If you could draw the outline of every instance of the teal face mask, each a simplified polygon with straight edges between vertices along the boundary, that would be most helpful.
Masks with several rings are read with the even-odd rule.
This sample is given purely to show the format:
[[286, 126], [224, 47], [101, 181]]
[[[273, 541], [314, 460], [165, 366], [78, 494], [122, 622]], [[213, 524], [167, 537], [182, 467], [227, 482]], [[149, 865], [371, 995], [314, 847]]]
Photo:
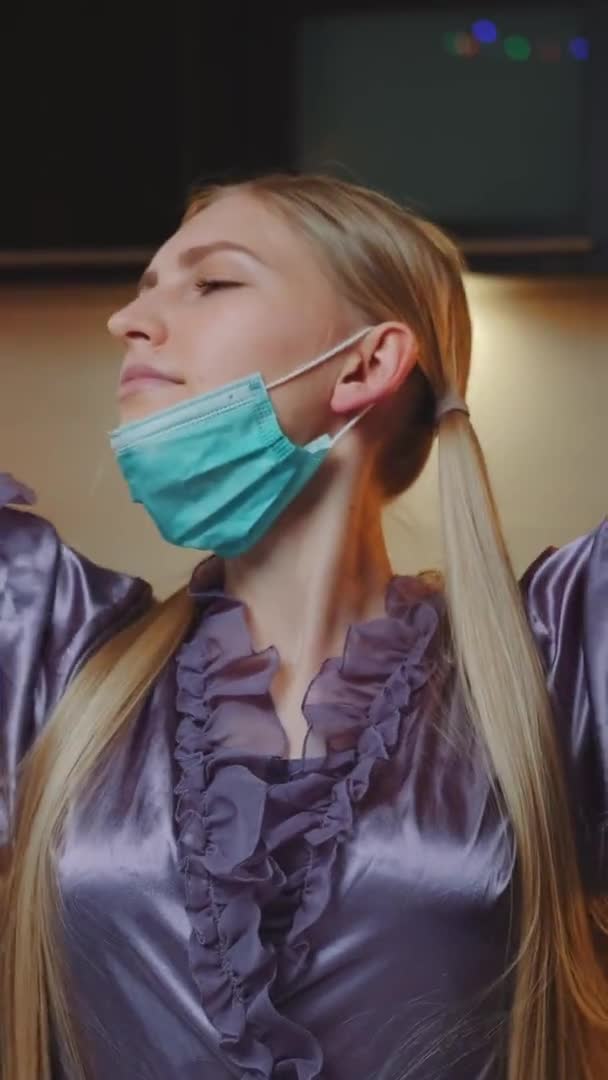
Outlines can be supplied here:
[[134, 501], [143, 505], [166, 540], [178, 546], [212, 551], [228, 559], [252, 549], [318, 470], [332, 447], [369, 409], [356, 416], [333, 438], [326, 433], [304, 446], [297, 446], [282, 432], [268, 391], [322, 364], [365, 335], [368, 326], [319, 357], [267, 386], [258, 373], [117, 428], [110, 436], [111, 445]]

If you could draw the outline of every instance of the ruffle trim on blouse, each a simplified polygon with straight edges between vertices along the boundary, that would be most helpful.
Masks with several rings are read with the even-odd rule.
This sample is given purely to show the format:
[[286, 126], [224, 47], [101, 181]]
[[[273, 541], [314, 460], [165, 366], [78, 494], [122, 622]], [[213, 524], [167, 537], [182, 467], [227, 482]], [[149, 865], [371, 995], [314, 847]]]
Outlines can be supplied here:
[[417, 715], [416, 694], [426, 683], [434, 666], [427, 649], [439, 622], [439, 601], [416, 579], [394, 578], [387, 590], [387, 616], [350, 628], [342, 658], [328, 660], [308, 689], [303, 710], [311, 728], [326, 739], [326, 757], [296, 764], [282, 784], [271, 782], [287, 739], [271, 702], [270, 687], [279, 662], [276, 650], [253, 651], [243, 605], [218, 592], [199, 597], [205, 608], [195, 634], [177, 655], [178, 711], [183, 715], [177, 731], [176, 759], [182, 771], [176, 788], [179, 859], [185, 882], [187, 912], [191, 921], [190, 963], [207, 1015], [220, 1034], [222, 1050], [246, 1080], [315, 1080], [322, 1075], [323, 1054], [316, 1036], [281, 1013], [274, 1002], [307, 966], [310, 931], [322, 916], [331, 896], [333, 866], [341, 843], [353, 832], [356, 808], [366, 796], [375, 775], [391, 757]]

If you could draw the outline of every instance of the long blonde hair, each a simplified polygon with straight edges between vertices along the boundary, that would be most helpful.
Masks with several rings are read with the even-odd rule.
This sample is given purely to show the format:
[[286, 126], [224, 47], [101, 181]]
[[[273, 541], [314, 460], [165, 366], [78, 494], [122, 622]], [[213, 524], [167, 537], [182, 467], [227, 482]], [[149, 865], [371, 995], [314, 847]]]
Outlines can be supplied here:
[[[567, 795], [544, 678], [506, 549], [483, 457], [473, 426], [462, 412], [445, 415], [439, 425], [439, 472], [447, 602], [454, 653], [469, 715], [516, 842], [519, 943], [514, 966], [514, 988], [508, 1040], [508, 1080], [594, 1080], [608, 1074], [608, 982], [594, 951], [592, 915], [582, 888]], [[120, 733], [188, 629], [193, 613], [187, 594], [181, 591], [103, 646], [75, 678], [23, 764], [2, 923], [2, 996], [0, 1030], [3, 1080], [51, 1080], [50, 1041], [55, 1034], [67, 1069], [77, 1077], [85, 1071], [78, 1038], [70, 1019], [65, 970], [56, 940], [59, 900], [52, 862], [67, 810], [92, 775], [97, 763]], [[399, 439], [387, 448], [385, 485], [389, 494], [406, 489], [424, 465], [434, 438], [431, 403], [451, 388], [464, 397], [470, 371], [471, 331], [458, 250], [440, 230], [375, 192], [328, 177], [272, 175], [248, 182], [246, 189], [285, 217], [320, 252], [339, 290], [370, 322], [401, 319], [413, 329], [420, 347], [419, 370], [403, 398], [405, 419]], [[225, 193], [214, 186], [193, 196], [187, 218]], [[602, 906], [592, 913], [605, 933], [605, 912]]]

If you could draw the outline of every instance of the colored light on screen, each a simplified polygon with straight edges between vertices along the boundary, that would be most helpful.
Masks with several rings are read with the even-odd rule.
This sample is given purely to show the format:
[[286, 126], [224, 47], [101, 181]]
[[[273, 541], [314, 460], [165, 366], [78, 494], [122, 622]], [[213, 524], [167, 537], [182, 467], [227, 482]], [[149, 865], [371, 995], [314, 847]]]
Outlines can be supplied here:
[[560, 43], [557, 41], [542, 41], [539, 46], [539, 57], [542, 62], [560, 62], [562, 53]]
[[478, 53], [480, 48], [479, 43], [469, 34], [465, 32], [456, 32], [444, 34], [444, 45], [446, 49], [450, 54], [463, 58], [472, 58]]
[[449, 54], [453, 55], [457, 55], [456, 42], [458, 35], [453, 32], [448, 32], [443, 35], [443, 39], [444, 47]]
[[518, 61], [525, 61], [529, 59], [531, 55], [532, 49], [530, 41], [525, 37], [518, 35], [511, 35], [504, 40], [504, 49], [506, 54], [510, 59]]
[[483, 44], [492, 44], [496, 42], [498, 37], [498, 31], [496, 25], [491, 20], [481, 19], [473, 23], [472, 29], [474, 37]]
[[589, 58], [590, 50], [588, 38], [578, 37], [570, 41], [569, 46], [569, 50], [574, 59], [579, 60], [586, 60]]

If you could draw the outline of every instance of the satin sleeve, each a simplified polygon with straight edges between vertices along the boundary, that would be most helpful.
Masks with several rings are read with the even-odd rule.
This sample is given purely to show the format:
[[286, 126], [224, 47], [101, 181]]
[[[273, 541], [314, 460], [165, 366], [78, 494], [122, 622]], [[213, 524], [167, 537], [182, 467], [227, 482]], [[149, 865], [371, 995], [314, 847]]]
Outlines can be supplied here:
[[24, 509], [14, 508], [35, 502], [33, 493], [6, 474], [0, 474], [0, 846], [7, 841], [8, 812], [14, 801], [17, 767], [75, 672], [89, 654], [123, 626], [143, 612], [151, 601], [149, 585], [142, 581], [95, 565], [62, 543], [52, 524]]
[[576, 828], [583, 878], [593, 892], [608, 893], [608, 520], [598, 529], [560, 549], [546, 551], [525, 574], [523, 582], [530, 624], [541, 654], [557, 725]]

